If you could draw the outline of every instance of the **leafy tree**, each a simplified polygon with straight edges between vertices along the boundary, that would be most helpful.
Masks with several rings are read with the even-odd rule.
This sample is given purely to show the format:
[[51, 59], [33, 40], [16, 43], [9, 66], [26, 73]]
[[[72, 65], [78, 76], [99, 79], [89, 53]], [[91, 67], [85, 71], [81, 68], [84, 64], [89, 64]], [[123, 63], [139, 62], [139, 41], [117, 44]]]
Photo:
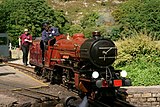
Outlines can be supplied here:
[[149, 34], [149, 33], [155, 36], [157, 36], [159, 37], [160, 32], [159, 28], [160, 30], [160, 0], [129, 0], [124, 3], [123, 3], [113, 12], [113, 16], [114, 16], [118, 26], [117, 27], [118, 32], [116, 33], [125, 36], [129, 36], [135, 33], [136, 32], [144, 32]]
[[68, 30], [69, 28], [69, 24], [62, 11], [56, 11], [49, 7], [45, 1], [46, 0], [4, 0], [0, 5], [0, 12], [3, 14], [0, 14], [0, 19], [1, 17], [0, 24], [0, 32], [8, 32], [11, 41], [13, 45], [16, 45], [18, 42], [18, 37], [22, 32], [24, 28], [28, 28], [33, 36], [39, 36], [41, 35], [41, 31], [42, 23], [45, 21], [49, 21], [52, 25], [57, 27], [59, 28], [61, 33], [65, 32], [67, 28]]
[[96, 21], [99, 17], [98, 13], [94, 12], [93, 13], [87, 14], [84, 16], [83, 20], [81, 20], [81, 25], [83, 29], [84, 27], [84, 29], [88, 27], [96, 26]]
[[81, 26], [83, 29], [83, 33], [84, 33], [86, 37], [90, 37], [92, 32], [95, 30], [99, 30], [98, 29], [96, 22], [99, 17], [99, 14], [95, 12], [94, 12], [84, 15], [83, 19], [81, 21]]
[[75, 25], [71, 25], [69, 30], [67, 31], [71, 34], [69, 35], [72, 35], [76, 33], [82, 33], [83, 31], [82, 27], [80, 25], [76, 24]]

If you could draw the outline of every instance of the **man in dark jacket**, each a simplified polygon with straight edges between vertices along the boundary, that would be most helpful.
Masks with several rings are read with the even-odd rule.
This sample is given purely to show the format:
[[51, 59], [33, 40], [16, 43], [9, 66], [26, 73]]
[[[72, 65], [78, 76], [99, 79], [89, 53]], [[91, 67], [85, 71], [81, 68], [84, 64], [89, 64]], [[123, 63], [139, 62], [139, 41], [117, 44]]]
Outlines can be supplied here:
[[43, 28], [41, 41], [40, 45], [42, 52], [42, 63], [44, 66], [44, 62], [45, 58], [44, 60], [45, 47], [47, 43], [48, 45], [48, 41], [49, 39], [55, 37], [53, 36], [58, 36], [59, 35], [59, 31], [58, 28], [50, 26], [48, 22], [44, 22], [46, 23], [43, 23], [42, 28]]
[[44, 30], [42, 32], [42, 39], [40, 40], [45, 41], [47, 41], [49, 37], [50, 39], [51, 35], [53, 37], [54, 36], [58, 36], [59, 35], [59, 31], [58, 28], [49, 26], [49, 25], [45, 23], [43, 26], [44, 26]]

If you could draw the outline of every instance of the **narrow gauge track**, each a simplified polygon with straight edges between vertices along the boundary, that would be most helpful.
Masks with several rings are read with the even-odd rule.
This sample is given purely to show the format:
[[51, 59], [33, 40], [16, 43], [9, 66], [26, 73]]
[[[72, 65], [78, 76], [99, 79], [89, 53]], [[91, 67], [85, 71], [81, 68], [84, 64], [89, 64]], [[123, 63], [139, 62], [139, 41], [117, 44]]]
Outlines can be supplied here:
[[[17, 88], [15, 89], [9, 90], [8, 88], [8, 91], [11, 91], [22, 95], [30, 97], [36, 99], [41, 100], [42, 97], [43, 97], [47, 98], [51, 98], [49, 99], [54, 98], [58, 100], [59, 100], [59, 97], [57, 96], [51, 95], [53, 94], [48, 94], [45, 92], [37, 91], [33, 89], [27, 88], [18, 87], [14, 85], [9, 85], [4, 83], [0, 83], [0, 84], [12, 87], [13, 88]], [[39, 95], [40, 95], [41, 97], [35, 97]], [[33, 94], [36, 94], [34, 97]], [[24, 94], [27, 93], [29, 94]]]
[[[36, 99], [40, 101], [42, 101], [53, 100], [49, 98], [52, 97], [56, 98], [57, 102], [58, 101], [60, 100], [58, 96], [55, 96], [41, 92], [35, 91], [34, 89], [34, 91], [30, 89], [21, 89], [22, 92], [15, 91], [16, 93], [26, 96]], [[115, 99], [112, 103], [111, 105], [105, 104], [99, 101], [90, 99], [88, 100], [90, 105], [94, 107], [136, 107], [132, 105], [131, 104], [126, 102], [119, 99]], [[42, 78], [36, 75], [35, 71], [34, 73], [34, 69], [33, 67], [25, 66], [20, 64], [10, 63], [6, 63], [6, 65], [11, 66], [20, 70], [25, 73], [30, 75], [35, 78], [39, 80], [42, 80]], [[26, 94], [24, 91], [32, 92], [33, 94], [33, 92], [36, 93], [44, 95], [41, 97], [39, 97], [35, 96], [37, 97], [30, 95], [32, 94]], [[70, 106], [65, 106], [68, 107], [73, 107], [75, 106], [71, 106], [69, 103]], [[76, 91], [73, 90], [73, 92], [77, 93], [76, 92]], [[43, 96], [47, 96], [46, 95], [50, 97], [45, 97]], [[60, 85], [64, 87], [66, 86]]]
[[42, 78], [35, 73], [37, 72], [34, 72], [34, 67], [27, 66], [19, 64], [13, 63], [4, 63], [7, 65], [15, 68], [26, 74], [31, 76], [36, 79], [41, 80], [43, 80], [43, 78]]
[[127, 103], [126, 102], [119, 99], [116, 99], [114, 103], [116, 107], [136, 107], [132, 105], [131, 104]]
[[90, 99], [89, 98], [89, 103], [94, 107], [136, 107], [134, 106], [133, 105], [119, 99], [116, 99], [109, 103], [112, 103], [110, 104], [105, 104], [99, 101], [94, 100]]
[[[12, 90], [6, 89], [6, 91], [10, 91], [17, 94], [18, 95], [20, 95], [33, 99], [32, 101], [33, 101], [32, 103], [33, 107], [38, 104], [43, 105], [40, 107], [48, 107], [55, 106], [60, 103], [60, 98], [57, 96], [55, 96], [51, 94], [47, 94], [46, 92], [38, 91], [33, 89], [18, 87], [15, 85], [9, 85], [4, 83], [0, 83], [0, 84], [14, 88], [17, 88]], [[18, 104], [17, 102], [16, 104]]]
[[45, 92], [46, 93], [38, 91], [31, 89], [22, 89], [20, 90], [13, 90], [15, 93], [25, 96], [38, 100], [38, 102], [51, 101], [55, 101], [57, 104], [60, 100], [61, 99], [57, 96], [53, 96], [55, 95], [48, 94]]
[[16, 68], [20, 70], [24, 70], [21, 72], [28, 72], [32, 74], [37, 74], [34, 72], [34, 68], [33, 67], [25, 66], [20, 64], [12, 63], [5, 63], [6, 65]]
[[[42, 91], [38, 91], [35, 89], [27, 88], [19, 87], [15, 85], [11, 84], [13, 85], [10, 84], [10, 85], [4, 83], [0, 83], [2, 85], [7, 86], [11, 88], [16, 88], [14, 89], [5, 89], [7, 92], [7, 90], [17, 94], [18, 95], [19, 95], [33, 99], [33, 101], [35, 104], [39, 104], [37, 103], [41, 104], [42, 107], [54, 106], [59, 103], [60, 103], [60, 99], [59, 96], [56, 96]], [[20, 64], [10, 63], [8, 63], [4, 64], [15, 68], [28, 75], [33, 76], [31, 77], [35, 78], [39, 80], [41, 80], [43, 79], [36, 75], [35, 71], [34, 73], [34, 69], [33, 67], [25, 66]], [[47, 87], [46, 85], [45, 87]]]

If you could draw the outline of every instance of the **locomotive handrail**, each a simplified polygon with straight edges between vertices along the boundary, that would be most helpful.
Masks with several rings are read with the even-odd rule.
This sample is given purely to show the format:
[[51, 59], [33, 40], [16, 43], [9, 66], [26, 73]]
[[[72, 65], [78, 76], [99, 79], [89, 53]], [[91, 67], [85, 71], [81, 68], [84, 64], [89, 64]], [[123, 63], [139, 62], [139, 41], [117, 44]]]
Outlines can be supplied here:
[[99, 47], [99, 49], [117, 49], [117, 47]]
[[55, 42], [54, 46], [57, 47], [60, 45], [56, 43]]
[[59, 66], [67, 68], [72, 70], [73, 72], [78, 73], [78, 72], [73, 69], [73, 67], [66, 66], [58, 64], [55, 64], [55, 66]]
[[57, 61], [57, 60], [61, 61], [65, 61], [65, 59], [62, 59], [52, 58], [49, 60], [53, 61]]

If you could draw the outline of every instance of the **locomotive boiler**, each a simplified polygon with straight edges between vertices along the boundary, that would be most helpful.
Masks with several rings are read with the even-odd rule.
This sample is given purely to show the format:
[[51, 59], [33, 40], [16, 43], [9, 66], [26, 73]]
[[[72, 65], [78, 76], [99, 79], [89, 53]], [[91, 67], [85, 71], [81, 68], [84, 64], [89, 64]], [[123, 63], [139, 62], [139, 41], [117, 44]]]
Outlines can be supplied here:
[[60, 35], [50, 39], [45, 47], [45, 62], [43, 66], [42, 61], [42, 53], [40, 47], [40, 40], [38, 39], [33, 41], [33, 44], [30, 49], [30, 64], [35, 66], [35, 72], [43, 77], [49, 81], [53, 84], [62, 84], [69, 88], [69, 89], [76, 90], [78, 93], [80, 97], [88, 96], [88, 98], [105, 102], [106, 104], [106, 100], [109, 103], [111, 99], [118, 98], [116, 97], [122, 98], [122, 95], [119, 94], [119, 88], [122, 86], [126, 86], [131, 85], [131, 83], [130, 79], [125, 78], [126, 76], [126, 72], [122, 70], [115, 70], [113, 66], [112, 65], [114, 62], [116, 58], [117, 54], [117, 48], [114, 43], [114, 42], [108, 39], [101, 37], [100, 33], [98, 32], [93, 32], [93, 37], [91, 38], [87, 38], [82, 34], [74, 34], [71, 38], [70, 36]]

